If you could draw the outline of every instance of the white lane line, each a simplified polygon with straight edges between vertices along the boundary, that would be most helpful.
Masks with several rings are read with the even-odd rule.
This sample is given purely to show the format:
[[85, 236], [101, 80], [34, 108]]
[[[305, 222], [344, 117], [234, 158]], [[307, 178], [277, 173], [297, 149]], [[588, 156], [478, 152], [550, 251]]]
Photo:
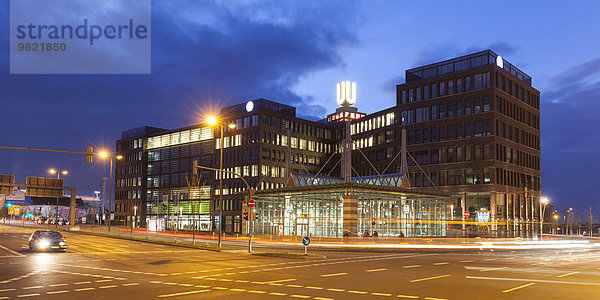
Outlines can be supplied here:
[[38, 296], [41, 294], [25, 294], [23, 295], [19, 295], [17, 296], [18, 298], [27, 297]]
[[561, 278], [568, 276], [580, 273], [576, 271], [574, 272], [573, 272], [565, 274], [559, 275], [556, 277]]
[[46, 292], [48, 294], [55, 294], [66, 293], [70, 292], [67, 290], [62, 290], [58, 291], [54, 291]]
[[64, 286], [69, 285], [65, 283], [61, 283], [59, 284], [53, 284], [49, 285], [49, 287], [53, 287]]
[[10, 249], [2, 245], [0, 245], [0, 249], [1, 248], [7, 251], [20, 257], [26, 257], [26, 256], [20, 253]]
[[43, 288], [43, 286], [33, 286], [29, 287], [24, 287], [21, 289], [34, 289]]
[[403, 268], [410, 268], [421, 267], [421, 265], [411, 265], [407, 266], [403, 266]]
[[527, 284], [521, 285], [510, 289], [504, 290], [503, 289], [502, 293], [506, 293], [516, 290], [530, 286], [536, 284], [534, 283], [529, 283]]
[[437, 263], [432, 264], [434, 265], [446, 265], [450, 263], [448, 262], [441, 262]]
[[467, 276], [464, 278], [471, 279], [487, 280], [508, 281], [530, 282], [547, 283], [568, 284], [577, 285], [581, 285], [600, 286], [600, 282], [569, 282], [565, 281], [547, 280], [534, 279], [516, 278], [512, 278], [490, 277], [483, 277], [471, 276]]
[[122, 284], [122, 286], [132, 286], [139, 285], [139, 283], [129, 283], [125, 284]]
[[366, 270], [366, 272], [375, 272], [389, 270], [385, 268], [380, 268], [382, 269], [374, 269]]
[[481, 272], [492, 271], [504, 269], [506, 269], [509, 267], [507, 266], [503, 266], [505, 267], [500, 267], [485, 269], [480, 270]]
[[322, 277], [328, 277], [337, 276], [346, 275], [349, 273], [332, 273], [334, 274], [329, 274], [319, 275]]

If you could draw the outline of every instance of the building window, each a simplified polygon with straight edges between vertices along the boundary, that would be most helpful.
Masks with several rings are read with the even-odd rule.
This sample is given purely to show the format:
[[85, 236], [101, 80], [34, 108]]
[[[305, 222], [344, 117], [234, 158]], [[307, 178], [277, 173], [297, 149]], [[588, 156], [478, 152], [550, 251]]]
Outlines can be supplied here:
[[437, 96], [437, 84], [433, 83], [431, 87], [431, 94], [432, 98], [438, 97]]
[[471, 91], [471, 77], [469, 76], [468, 75], [465, 79], [465, 91]]
[[454, 94], [454, 82], [455, 81], [451, 80], [449, 81], [448, 82], [448, 93], [449, 95]]
[[457, 101], [456, 104], [456, 116], [460, 116], [462, 115], [463, 103], [462, 101]]
[[461, 93], [462, 91], [462, 78], [458, 78], [456, 81], [456, 91], [457, 93]]
[[446, 94], [446, 83], [444, 82], [440, 82], [440, 88], [439, 95], [441, 96], [445, 96]]

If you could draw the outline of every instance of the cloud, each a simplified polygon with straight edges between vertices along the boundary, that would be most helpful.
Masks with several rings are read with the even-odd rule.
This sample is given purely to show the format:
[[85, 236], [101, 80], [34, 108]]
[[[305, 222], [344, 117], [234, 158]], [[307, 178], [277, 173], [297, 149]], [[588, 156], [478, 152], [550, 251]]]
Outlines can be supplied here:
[[564, 205], [584, 207], [589, 204], [589, 195], [594, 195], [600, 192], [597, 182], [597, 171], [600, 166], [597, 156], [597, 150], [600, 146], [600, 134], [596, 125], [600, 119], [600, 91], [600, 80], [592, 76], [598, 75], [598, 69], [600, 58], [596, 58], [564, 70], [550, 80], [553, 90], [541, 93], [541, 110], [542, 176], [543, 190], [549, 193]]
[[492, 43], [487, 46], [480, 46], [478, 45], [466, 47], [462, 47], [452, 40], [448, 42], [432, 44], [426, 47], [417, 54], [414, 67], [421, 66], [457, 57], [489, 49], [504, 57], [518, 54], [518, 48], [506, 42], [498, 42]]
[[[11, 112], [0, 119], [0, 126], [13, 129], [14, 134], [5, 137], [3, 144], [22, 146], [68, 149], [84, 149], [89, 144], [113, 147], [121, 131], [145, 125], [167, 128], [176, 128], [198, 123], [202, 112], [256, 98], [264, 98], [296, 106], [299, 116], [320, 119], [327, 111], [319, 105], [308, 105], [315, 99], [293, 92], [293, 88], [303, 76], [345, 64], [339, 53], [340, 48], [356, 44], [356, 5], [344, 1], [323, 3], [311, 2], [249, 1], [238, 3], [227, 1], [154, 1], [152, 9], [152, 75], [9, 75], [8, 39], [0, 38], [0, 70], [1, 110]], [[30, 154], [11, 152], [9, 161], [5, 155], [0, 156], [0, 169], [13, 170], [19, 176], [39, 173], [40, 167], [33, 162], [16, 166], [13, 161], [26, 161]], [[73, 183], [89, 194], [98, 187], [85, 177], [73, 177]], [[8, 36], [8, 18], [1, 18], [0, 36]], [[0, 17], [8, 14], [8, 1], [0, 5]], [[73, 174], [87, 174], [90, 167], [83, 164]], [[97, 168], [91, 178], [101, 178], [103, 169]], [[68, 159], [57, 159], [56, 164], [71, 163]]]

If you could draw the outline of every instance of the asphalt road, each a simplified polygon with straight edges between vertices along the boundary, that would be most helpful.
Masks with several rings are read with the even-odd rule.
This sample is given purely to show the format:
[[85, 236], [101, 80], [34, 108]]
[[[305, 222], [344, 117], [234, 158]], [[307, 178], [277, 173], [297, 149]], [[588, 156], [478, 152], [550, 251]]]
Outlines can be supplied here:
[[276, 299], [280, 298], [333, 299], [393, 298], [398, 299], [600, 299], [600, 250], [537, 250], [494, 252], [486, 251], [443, 252], [345, 251], [310, 251], [325, 255], [326, 258], [267, 257], [240, 253], [223, 253], [100, 237], [74, 233], [65, 233], [70, 248], [67, 253], [32, 253], [27, 248], [27, 238], [33, 229], [0, 225], [0, 299], [36, 298], [41, 299], [132, 299], [170, 298], [205, 299]]

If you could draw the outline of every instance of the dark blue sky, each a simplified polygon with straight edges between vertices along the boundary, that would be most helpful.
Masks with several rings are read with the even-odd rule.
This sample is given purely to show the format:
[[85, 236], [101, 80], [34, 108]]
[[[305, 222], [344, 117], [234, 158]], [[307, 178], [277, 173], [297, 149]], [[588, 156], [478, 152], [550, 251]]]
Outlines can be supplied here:
[[[594, 198], [599, 194], [597, 149], [600, 145], [599, 121], [600, 113], [600, 26], [597, 21], [600, 1], [582, 1], [570, 6], [561, 1], [448, 2], [444, 1], [248, 1], [152, 1], [152, 75], [9, 75], [9, 1], [1, 1], [0, 10], [0, 145], [82, 150], [88, 145], [111, 148], [123, 130], [146, 125], [168, 128], [182, 127], [198, 122], [203, 114], [212, 109], [261, 97], [297, 106], [299, 115], [317, 120], [336, 108], [334, 85], [341, 80], [354, 80], [358, 86], [358, 106], [361, 111], [371, 113], [395, 105], [395, 84], [402, 83], [405, 69], [484, 49], [491, 49], [533, 77], [533, 86], [542, 93], [542, 192], [561, 208], [591, 206], [600, 214], [600, 202]], [[65, 184], [79, 187], [81, 195], [92, 195], [108, 172], [105, 163], [85, 164], [83, 156], [0, 150], [0, 174], [15, 174], [20, 183], [28, 176], [44, 176], [50, 167], [69, 169]]]

